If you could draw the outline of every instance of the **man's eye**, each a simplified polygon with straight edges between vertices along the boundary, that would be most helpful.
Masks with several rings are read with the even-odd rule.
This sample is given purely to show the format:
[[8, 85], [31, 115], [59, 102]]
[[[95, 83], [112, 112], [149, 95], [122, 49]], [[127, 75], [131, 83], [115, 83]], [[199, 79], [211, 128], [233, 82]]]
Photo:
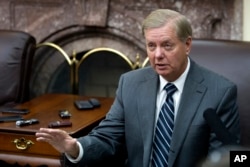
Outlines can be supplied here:
[[153, 50], [155, 47], [156, 46], [152, 44], [148, 44], [148, 48], [151, 50]]
[[173, 45], [168, 43], [166, 44], [164, 44], [164, 48], [167, 50], [168, 50], [172, 49]]

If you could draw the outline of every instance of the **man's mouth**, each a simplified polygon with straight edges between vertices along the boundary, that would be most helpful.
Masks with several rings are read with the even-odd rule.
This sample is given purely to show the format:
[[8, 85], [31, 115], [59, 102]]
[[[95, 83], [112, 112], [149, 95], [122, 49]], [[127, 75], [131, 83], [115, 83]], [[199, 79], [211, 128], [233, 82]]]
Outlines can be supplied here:
[[156, 64], [156, 68], [160, 70], [163, 70], [167, 68], [167, 64]]
[[166, 67], [167, 65], [168, 64], [163, 64], [159, 63], [155, 65], [161, 67]]

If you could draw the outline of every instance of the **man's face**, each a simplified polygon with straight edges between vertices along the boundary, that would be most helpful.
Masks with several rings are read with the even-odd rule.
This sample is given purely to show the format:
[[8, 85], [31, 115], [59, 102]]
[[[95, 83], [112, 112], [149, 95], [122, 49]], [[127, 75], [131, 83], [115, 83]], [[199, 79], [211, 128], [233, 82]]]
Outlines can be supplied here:
[[187, 57], [190, 51], [191, 47], [191, 37], [190, 37], [184, 42], [181, 41], [177, 38], [176, 31], [172, 25], [168, 23], [164, 26], [159, 28], [154, 28], [145, 30], [144, 34], [145, 34], [147, 52], [151, 65], [159, 75], [163, 76], [166, 80], [170, 82], [174, 81], [185, 71], [187, 64]]

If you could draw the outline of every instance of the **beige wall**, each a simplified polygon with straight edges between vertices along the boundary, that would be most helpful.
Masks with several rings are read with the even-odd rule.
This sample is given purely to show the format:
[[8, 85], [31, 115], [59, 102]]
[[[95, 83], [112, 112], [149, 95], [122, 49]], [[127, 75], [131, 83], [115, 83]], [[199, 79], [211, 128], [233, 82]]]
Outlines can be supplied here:
[[243, 15], [243, 40], [246, 41], [250, 41], [250, 17], [249, 19], [250, 13], [250, 1], [248, 0], [244, 0], [243, 3], [243, 12], [244, 10]]

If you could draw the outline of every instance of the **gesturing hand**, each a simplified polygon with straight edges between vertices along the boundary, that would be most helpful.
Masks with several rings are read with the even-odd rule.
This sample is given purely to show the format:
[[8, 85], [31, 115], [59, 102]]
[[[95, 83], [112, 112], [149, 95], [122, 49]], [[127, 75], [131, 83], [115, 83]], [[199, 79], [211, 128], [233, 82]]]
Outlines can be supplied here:
[[64, 131], [59, 129], [42, 128], [41, 127], [37, 133], [36, 132], [37, 141], [46, 142], [53, 146], [55, 149], [62, 153], [65, 153], [71, 156], [72, 157], [77, 157], [79, 153], [79, 149], [77, 144], [77, 140], [76, 139], [71, 137], [68, 133]]

